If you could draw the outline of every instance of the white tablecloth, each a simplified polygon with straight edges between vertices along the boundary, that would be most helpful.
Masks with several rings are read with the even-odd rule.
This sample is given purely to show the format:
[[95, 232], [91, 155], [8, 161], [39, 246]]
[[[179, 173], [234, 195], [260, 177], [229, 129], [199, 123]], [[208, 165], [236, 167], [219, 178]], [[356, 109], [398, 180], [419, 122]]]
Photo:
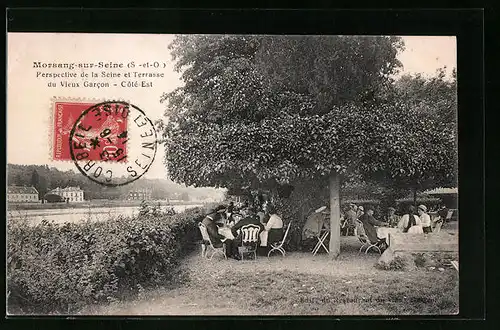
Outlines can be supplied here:
[[389, 245], [388, 236], [391, 233], [397, 233], [401, 232], [399, 228], [381, 227], [377, 227], [377, 234], [378, 238], [382, 239], [386, 239], [386, 241]]
[[260, 235], [260, 246], [262, 247], [266, 247], [267, 245], [268, 233], [270, 232], [263, 230], [265, 231], [260, 232], [259, 237]]
[[218, 233], [222, 235], [228, 239], [234, 240], [235, 238], [232, 233], [231, 230], [231, 228], [229, 227], [223, 226], [225, 227], [219, 227], [218, 229]]
[[[235, 238], [232, 233], [230, 227], [225, 226], [223, 227], [218, 227], [218, 233], [222, 235], [228, 239], [232, 240], [236, 239]], [[267, 246], [268, 231], [263, 231], [259, 234], [260, 240], [260, 246], [264, 247]]]

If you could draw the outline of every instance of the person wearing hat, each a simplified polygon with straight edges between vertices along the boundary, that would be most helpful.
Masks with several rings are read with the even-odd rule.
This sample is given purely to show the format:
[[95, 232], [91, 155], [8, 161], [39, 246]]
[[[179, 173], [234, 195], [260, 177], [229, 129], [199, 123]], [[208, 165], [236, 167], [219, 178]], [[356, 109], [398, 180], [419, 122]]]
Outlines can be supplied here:
[[238, 230], [242, 227], [249, 224], [253, 224], [258, 225], [261, 229], [261, 231], [264, 230], [264, 226], [260, 221], [260, 219], [254, 207], [249, 208], [249, 214], [244, 218], [234, 225], [231, 229], [232, 234], [236, 237], [238, 236]]
[[213, 245], [217, 248], [222, 247], [223, 243], [222, 243], [225, 238], [223, 235], [219, 234], [217, 226], [217, 222], [219, 222], [222, 218], [221, 214], [218, 211], [218, 207], [210, 210], [208, 214], [206, 215], [202, 221], [206, 228], [211, 240]]
[[229, 237], [223, 235], [219, 232], [218, 225], [222, 225], [223, 221], [222, 214], [226, 208], [216, 207], [209, 212], [202, 221], [206, 228], [211, 241], [212, 241], [213, 246], [217, 248], [222, 247], [224, 243], [226, 246], [226, 253], [228, 257], [238, 260], [240, 259], [239, 255], [237, 251], [237, 246], [235, 246], [234, 237], [229, 238]]
[[231, 232], [235, 239], [231, 246], [233, 250], [233, 254], [237, 254], [237, 258], [239, 259], [238, 246], [241, 246], [242, 242], [241, 230], [240, 230], [243, 226], [251, 224], [259, 226], [259, 231], [258, 236], [264, 229], [264, 225], [260, 221], [260, 217], [256, 214], [256, 210], [253, 206], [249, 210], [249, 214], [244, 218], [231, 227]]
[[364, 207], [360, 205], [359, 207], [358, 205], [357, 212], [357, 219], [360, 219], [364, 214]]
[[376, 226], [387, 227], [387, 224], [383, 222], [376, 220], [373, 216], [374, 212], [373, 208], [368, 206], [366, 209], [366, 213], [363, 214], [359, 219], [363, 226], [366, 235], [370, 241], [370, 242], [375, 243], [382, 241], [378, 238], [377, 234], [377, 231], [375, 227]]
[[425, 233], [429, 233], [432, 232], [431, 225], [431, 221], [430, 217], [427, 213], [427, 209], [425, 205], [419, 205], [418, 208], [417, 212], [421, 222], [423, 232]]
[[350, 229], [352, 231], [356, 226], [357, 214], [355, 205], [351, 203], [350, 205], [349, 203], [348, 209], [345, 213], [346, 228], [346, 232], [348, 233]]

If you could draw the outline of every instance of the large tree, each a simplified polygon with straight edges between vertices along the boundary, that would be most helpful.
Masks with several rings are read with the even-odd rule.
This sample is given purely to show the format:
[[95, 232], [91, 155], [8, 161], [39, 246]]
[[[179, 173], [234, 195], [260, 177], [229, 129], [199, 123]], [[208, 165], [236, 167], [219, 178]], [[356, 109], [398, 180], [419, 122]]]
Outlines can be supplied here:
[[166, 115], [168, 122], [159, 122], [166, 148], [165, 162], [172, 180], [190, 185], [225, 187], [244, 186], [277, 190], [280, 185], [307, 181], [326, 182], [330, 188], [331, 229], [330, 252], [333, 257], [340, 253], [340, 236], [339, 229], [340, 207], [339, 195], [341, 176], [367, 177], [381, 181], [432, 180], [443, 177], [449, 178], [449, 171], [453, 172], [454, 133], [436, 119], [432, 111], [422, 111], [421, 107], [396, 100], [392, 102], [377, 102], [377, 95], [383, 94], [383, 89], [392, 83], [390, 76], [399, 65], [395, 55], [402, 45], [397, 37], [324, 37], [320, 39], [308, 37], [291, 38], [251, 36], [180, 36], [170, 45], [177, 69], [182, 72], [183, 86], [163, 96], [162, 101], [168, 101]]

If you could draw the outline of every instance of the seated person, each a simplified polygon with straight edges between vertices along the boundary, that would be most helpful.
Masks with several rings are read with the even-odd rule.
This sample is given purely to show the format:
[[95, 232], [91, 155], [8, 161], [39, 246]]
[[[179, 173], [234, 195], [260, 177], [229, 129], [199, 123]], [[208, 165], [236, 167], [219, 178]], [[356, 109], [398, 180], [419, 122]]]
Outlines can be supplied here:
[[205, 217], [202, 221], [206, 228], [213, 245], [215, 248], [219, 248], [223, 246], [223, 243], [226, 244], [226, 256], [239, 260], [240, 258], [233, 240], [229, 239], [223, 235], [219, 233], [217, 225], [222, 217], [221, 213], [214, 209], [207, 215]]
[[399, 216], [395, 214], [396, 210], [394, 207], [389, 207], [386, 219], [386, 221], [389, 225], [391, 227], [397, 227], [398, 224], [400, 220], [400, 218]]
[[375, 226], [380, 226], [387, 227], [387, 224], [383, 222], [376, 220], [373, 216], [373, 212], [374, 214], [373, 208], [369, 207], [366, 208], [366, 213], [365, 213], [361, 216], [359, 220], [363, 225], [364, 230], [366, 235], [372, 244], [373, 243], [378, 243], [376, 242], [384, 243], [386, 239], [381, 239], [377, 236], [377, 232]]
[[283, 237], [284, 232], [283, 231], [283, 222], [281, 218], [276, 214], [275, 206], [268, 204], [266, 212], [269, 214], [269, 220], [265, 223], [264, 227], [264, 231], [261, 236], [264, 246], [270, 246], [271, 244], [279, 242]]
[[348, 209], [345, 213], [344, 217], [345, 223], [345, 233], [348, 234], [349, 230], [350, 229], [354, 229], [356, 226], [357, 213], [354, 204], [349, 204]]
[[446, 219], [448, 212], [448, 210], [446, 206], [444, 205], [442, 205], [437, 212], [438, 216], [444, 221]]
[[254, 209], [249, 209], [245, 217], [238, 222], [232, 229], [233, 235], [237, 236], [237, 231], [242, 227], [248, 224], [254, 224], [258, 225], [263, 229], [264, 227], [260, 221], [259, 217], [256, 213]]
[[365, 212], [363, 205], [362, 207], [361, 205], [357, 207], [357, 219], [358, 219], [362, 218], [360, 217], [364, 215], [364, 210]]
[[263, 211], [259, 211], [258, 213], [257, 211], [257, 216], [259, 217], [260, 223], [265, 224], [269, 219], [269, 214], [267, 212]]
[[423, 230], [421, 226], [421, 222], [419, 217], [415, 214], [416, 210], [414, 206], [410, 205], [408, 208], [407, 213], [401, 217], [397, 227], [404, 233], [423, 233]]
[[327, 216], [329, 211], [326, 205], [322, 207], [317, 209], [311, 214], [307, 217], [306, 221], [302, 230], [302, 240], [305, 241], [320, 236], [321, 232], [325, 227], [329, 225], [329, 221], [327, 221]]
[[227, 214], [228, 213], [232, 213], [233, 212], [235, 208], [234, 203], [235, 202], [231, 201], [226, 209]]
[[422, 228], [424, 233], [431, 233], [432, 231], [431, 225], [432, 225], [430, 216], [427, 212], [427, 209], [425, 205], [419, 205], [417, 211], [421, 222]]
[[218, 229], [216, 223], [220, 220], [221, 216], [214, 208], [210, 213], [206, 215], [202, 222], [205, 226], [212, 243], [215, 248], [219, 248], [223, 246], [223, 242], [226, 238], [223, 235], [219, 234]]
[[235, 211], [235, 207], [233, 202], [231, 201], [228, 206], [225, 210], [224, 214], [225, 220], [225, 225], [230, 226], [234, 225], [235, 221], [233, 217], [233, 215]]
[[441, 225], [441, 227], [444, 222], [443, 218], [438, 214], [434, 219], [433, 218], [431, 222], [432, 230], [433, 230], [439, 225]]
[[244, 226], [249, 224], [253, 224], [258, 225], [260, 228], [259, 234], [263, 229], [264, 231], [264, 227], [256, 213], [254, 209], [250, 209], [249, 215], [241, 220], [237, 223], [231, 228], [231, 231], [234, 237], [236, 237], [236, 241], [241, 245], [241, 235], [239, 235], [239, 230]]

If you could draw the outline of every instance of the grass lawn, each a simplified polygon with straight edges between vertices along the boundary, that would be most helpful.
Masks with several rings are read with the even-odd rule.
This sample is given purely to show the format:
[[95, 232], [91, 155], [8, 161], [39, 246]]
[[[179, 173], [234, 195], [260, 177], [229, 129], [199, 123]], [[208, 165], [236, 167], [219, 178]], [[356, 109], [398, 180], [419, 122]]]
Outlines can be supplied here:
[[377, 270], [374, 265], [380, 255], [376, 253], [358, 254], [359, 244], [354, 237], [342, 237], [341, 254], [337, 260], [330, 260], [327, 254], [290, 253], [284, 257], [259, 257], [255, 260], [236, 261], [231, 259], [223, 261], [217, 254], [212, 261], [203, 259], [199, 254], [193, 254], [185, 260], [181, 268], [179, 284], [174, 287], [142, 291], [139, 297], [102, 306], [90, 306], [81, 311], [80, 314], [99, 315], [408, 315], [453, 314], [458, 313], [458, 274], [454, 268], [448, 267], [441, 271], [437, 270], [420, 269], [410, 272]]

